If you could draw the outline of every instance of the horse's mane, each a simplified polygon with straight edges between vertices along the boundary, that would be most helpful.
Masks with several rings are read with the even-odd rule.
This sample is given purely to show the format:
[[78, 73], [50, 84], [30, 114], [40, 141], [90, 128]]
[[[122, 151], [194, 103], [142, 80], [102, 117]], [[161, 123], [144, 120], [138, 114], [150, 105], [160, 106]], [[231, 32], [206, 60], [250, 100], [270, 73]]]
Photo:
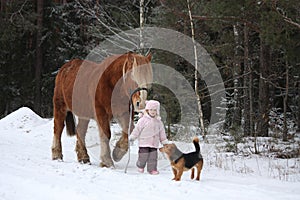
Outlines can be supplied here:
[[[123, 67], [122, 73], [123, 75], [123, 82], [125, 82], [125, 80], [126, 74], [129, 69], [126, 70], [127, 64], [129, 61], [129, 56], [127, 56], [124, 62]], [[137, 57], [133, 56], [133, 61], [131, 69], [132, 71], [133, 76], [134, 74], [134, 72], [135, 70], [138, 65], [137, 64], [136, 58]]]

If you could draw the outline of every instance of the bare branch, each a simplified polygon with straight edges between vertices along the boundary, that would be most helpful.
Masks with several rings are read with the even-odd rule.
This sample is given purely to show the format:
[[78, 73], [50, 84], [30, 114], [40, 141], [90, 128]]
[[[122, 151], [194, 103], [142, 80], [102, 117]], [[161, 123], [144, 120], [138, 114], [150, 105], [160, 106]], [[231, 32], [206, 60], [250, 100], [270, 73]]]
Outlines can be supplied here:
[[290, 18], [287, 16], [286, 12], [285, 12], [280, 8], [276, 5], [277, 1], [272, 1], [272, 6], [273, 10], [279, 14], [283, 19], [286, 22], [294, 26], [295, 26], [300, 29], [300, 24], [294, 21]]
[[28, 0], [24, 1], [24, 2], [21, 6], [19, 10], [11, 14], [10, 20], [12, 24], [14, 19], [14, 18], [16, 15], [20, 15], [23, 20], [24, 20], [24, 18], [22, 14], [22, 11], [25, 5], [27, 4]]
[[[242, 23], [246, 25], [250, 28], [254, 30], [259, 33], [260, 31], [260, 27], [255, 24], [254, 23], [242, 18], [234, 16], [222, 16], [216, 17], [206, 16], [192, 15], [192, 18], [204, 21], [213, 20], [217, 20], [228, 21], [238, 23], [236, 22]], [[188, 18], [189, 17], [186, 13], [172, 9], [168, 7], [166, 7], [167, 9], [171, 11], [176, 15], [184, 18]]]
[[[125, 38], [119, 34], [118, 33], [122, 31], [114, 21], [109, 16], [104, 10], [105, 14], [105, 15], [116, 27], [111, 26], [105, 23], [102, 19], [98, 17], [93, 8], [88, 7], [88, 5], [83, 5], [80, 1], [76, 0], [76, 2], [77, 4], [84, 13], [94, 18], [95, 19], [111, 33], [120, 40], [120, 41], [125, 42], [135, 47], [136, 48], [138, 48], [137, 44], [130, 40], [130, 37]], [[113, 43], [114, 44], [119, 45], [121, 44], [117, 44], [116, 41], [113, 41], [109, 39], [106, 39], [109, 41]], [[124, 46], [119, 46], [123, 49], [130, 50], [128, 47]]]

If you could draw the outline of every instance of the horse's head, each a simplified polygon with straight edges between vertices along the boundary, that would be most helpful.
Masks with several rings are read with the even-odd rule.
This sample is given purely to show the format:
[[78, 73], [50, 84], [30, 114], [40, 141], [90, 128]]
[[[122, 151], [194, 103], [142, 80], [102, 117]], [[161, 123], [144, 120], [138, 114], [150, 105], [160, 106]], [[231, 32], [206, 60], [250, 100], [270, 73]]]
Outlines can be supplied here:
[[[145, 88], [149, 89], [153, 80], [153, 73], [151, 63], [151, 54], [146, 55], [148, 56], [143, 56], [138, 54], [129, 52], [129, 53], [125, 54], [126, 58], [126, 59], [123, 66], [123, 77], [124, 89], [127, 90], [127, 94], [130, 98], [132, 92], [136, 89], [139, 88]], [[147, 98], [147, 91], [143, 90], [142, 90], [135, 92], [132, 96], [132, 100], [134, 107], [134, 111], [138, 111], [144, 108], [145, 106], [145, 102]]]

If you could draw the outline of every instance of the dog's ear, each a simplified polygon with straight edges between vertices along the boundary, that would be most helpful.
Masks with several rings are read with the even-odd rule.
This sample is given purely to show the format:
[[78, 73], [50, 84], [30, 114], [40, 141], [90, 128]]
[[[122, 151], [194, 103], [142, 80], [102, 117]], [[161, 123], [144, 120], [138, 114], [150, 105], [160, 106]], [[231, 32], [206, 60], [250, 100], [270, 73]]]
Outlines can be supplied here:
[[163, 152], [164, 148], [165, 147], [162, 147], [158, 149], [160, 150], [158, 151]]

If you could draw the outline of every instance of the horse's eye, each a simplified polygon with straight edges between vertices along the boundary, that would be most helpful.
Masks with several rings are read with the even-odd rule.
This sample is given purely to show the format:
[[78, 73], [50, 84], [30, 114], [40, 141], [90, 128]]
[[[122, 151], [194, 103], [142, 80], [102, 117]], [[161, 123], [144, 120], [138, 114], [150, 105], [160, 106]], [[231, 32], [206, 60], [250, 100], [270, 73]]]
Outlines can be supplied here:
[[139, 107], [140, 103], [139, 101], [137, 102], [136, 103], [137, 107]]

